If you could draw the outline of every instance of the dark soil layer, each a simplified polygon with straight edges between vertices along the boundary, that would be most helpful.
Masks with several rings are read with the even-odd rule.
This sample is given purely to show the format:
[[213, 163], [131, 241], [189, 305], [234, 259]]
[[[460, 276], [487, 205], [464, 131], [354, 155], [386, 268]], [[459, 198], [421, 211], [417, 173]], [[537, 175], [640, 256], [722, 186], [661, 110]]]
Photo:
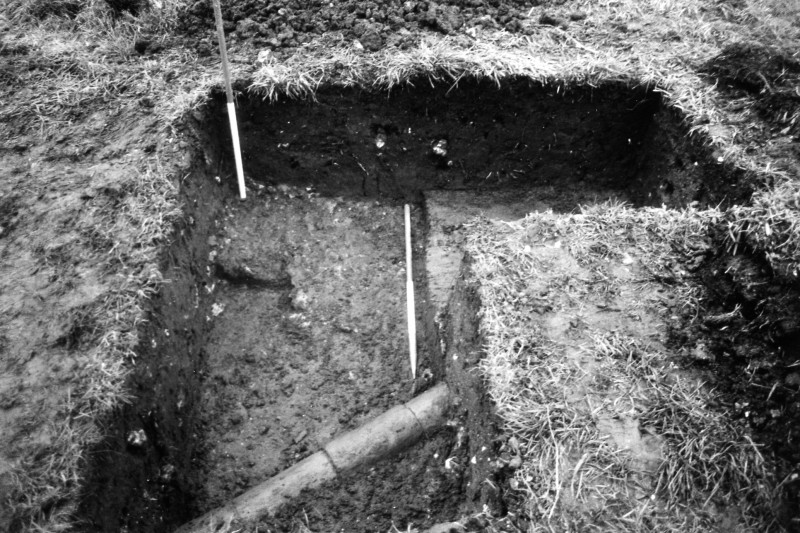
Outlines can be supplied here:
[[[746, 202], [752, 192], [744, 175], [711, 160], [710, 151], [696, 139], [690, 141], [677, 113], [661, 108], [658, 95], [644, 90], [615, 85], [566, 91], [510, 80], [500, 89], [488, 82], [463, 81], [455, 87], [431, 87], [428, 82], [396, 90], [389, 95], [349, 90], [328, 89], [317, 92], [316, 102], [290, 101], [272, 104], [253, 99], [240, 102], [239, 121], [246, 172], [255, 182], [311, 187], [322, 195], [361, 195], [420, 201], [420, 191], [428, 189], [470, 189], [481, 190], [537, 186], [618, 189], [636, 205], [682, 206], [694, 201], [709, 205]], [[226, 110], [221, 104], [212, 115], [215, 131], [228, 132]]]
[[[208, 367], [201, 408], [207, 441], [205, 458], [207, 483], [200, 507], [206, 511], [234, 497], [243, 489], [265, 480], [321, 448], [336, 435], [359, 426], [392, 407], [410, 400], [413, 392], [408, 358], [405, 310], [405, 280], [402, 207], [373, 200], [330, 198], [283, 186], [244, 205], [234, 199], [225, 209], [224, 225], [210, 240], [216, 244], [212, 252], [219, 280], [213, 292], [214, 328], [205, 349]], [[419, 355], [418, 372], [430, 382], [429, 357], [423, 342]], [[415, 211], [415, 238], [422, 234], [421, 219]], [[418, 286], [425, 280], [417, 275]]]
[[469, 262], [465, 262], [448, 304], [446, 315], [443, 319], [443, 354], [447, 372], [447, 381], [453, 393], [460, 397], [461, 429], [468, 441], [472, 482], [465, 488], [467, 509], [476, 514], [486, 509], [494, 516], [503, 516], [506, 510], [505, 479], [514, 472], [507, 465], [508, 459], [503, 442], [498, 439], [500, 428], [499, 420], [494, 417], [494, 408], [491, 401], [485, 394], [483, 381], [478, 366], [483, 356], [483, 339], [479, 332], [479, 315], [481, 306], [476, 287], [466, 281], [470, 266]]
[[796, 531], [800, 498], [800, 484], [795, 476], [796, 468], [800, 461], [800, 448], [797, 443], [800, 420], [800, 402], [796, 400], [800, 385], [800, 291], [796, 285], [783, 283], [773, 277], [767, 264], [749, 255], [734, 256], [719, 252], [706, 258], [696, 272], [706, 288], [704, 305], [706, 312], [701, 320], [685, 315], [670, 333], [672, 342], [680, 346], [690, 346], [702, 338], [707, 355], [684, 350], [691, 367], [699, 372], [722, 393], [723, 408], [751, 429], [755, 441], [764, 446], [764, 453], [776, 459], [778, 479], [787, 481], [783, 490], [786, 500], [776, 503], [783, 511], [782, 520], [788, 531]]

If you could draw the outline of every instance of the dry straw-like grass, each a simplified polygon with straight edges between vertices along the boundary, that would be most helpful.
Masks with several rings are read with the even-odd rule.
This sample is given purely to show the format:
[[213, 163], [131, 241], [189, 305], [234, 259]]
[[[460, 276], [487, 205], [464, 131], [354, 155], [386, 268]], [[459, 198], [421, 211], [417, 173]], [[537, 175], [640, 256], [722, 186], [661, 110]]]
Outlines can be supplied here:
[[[616, 282], [606, 269], [635, 255], [640, 274], [627, 285], [660, 284], [667, 276], [676, 301], [687, 298], [688, 314], [703, 312], [698, 295], [702, 289], [676, 266], [709, 247], [709, 228], [720, 225], [723, 215], [717, 210], [634, 209], [611, 203], [588, 208], [576, 215], [532, 214], [516, 225], [476, 222], [469, 231], [468, 252], [473, 259], [472, 274], [481, 294], [481, 326], [487, 354], [481, 365], [507, 434], [521, 442], [525, 460], [513, 483], [525, 496], [532, 531], [708, 531], [719, 525], [720, 513], [736, 511], [739, 531], [766, 531], [777, 528], [770, 508], [777, 490], [771, 467], [742, 427], [730, 421], [725, 413], [712, 409], [716, 394], [690, 376], [674, 371], [662, 345], [619, 330], [594, 331], [580, 347], [581, 362], [575, 358], [574, 336], [560, 341], [544, 330], [543, 323], [532, 322], [526, 296], [532, 286], [536, 294], [547, 294], [554, 315], [575, 313], [600, 285], [613, 294], [621, 287], [609, 288]], [[600, 429], [601, 418], [634, 419], [641, 430], [662, 440], [662, 456], [654, 472], [644, 472], [625, 450], [614, 445]], [[579, 274], [566, 268], [567, 278], [554, 274], [554, 265], [541, 256], [543, 242], [566, 251], [583, 269]], [[628, 312], [644, 313], [647, 305], [630, 301]]]

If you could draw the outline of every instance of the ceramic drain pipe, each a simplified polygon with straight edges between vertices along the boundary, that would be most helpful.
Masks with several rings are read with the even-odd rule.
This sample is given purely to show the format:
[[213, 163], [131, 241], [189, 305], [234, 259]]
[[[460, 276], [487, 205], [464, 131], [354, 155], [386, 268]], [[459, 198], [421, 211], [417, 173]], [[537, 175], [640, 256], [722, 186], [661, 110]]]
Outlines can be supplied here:
[[250, 489], [227, 504], [200, 517], [182, 526], [176, 533], [204, 533], [228, 530], [227, 526], [234, 522], [251, 522], [274, 512], [299, 494], [302, 490], [316, 488], [340, 474], [361, 465], [379, 460], [415, 442], [426, 433], [444, 425], [452, 397], [446, 384], [440, 384], [404, 404], [392, 408], [359, 428], [337, 437], [316, 453], [259, 485]]

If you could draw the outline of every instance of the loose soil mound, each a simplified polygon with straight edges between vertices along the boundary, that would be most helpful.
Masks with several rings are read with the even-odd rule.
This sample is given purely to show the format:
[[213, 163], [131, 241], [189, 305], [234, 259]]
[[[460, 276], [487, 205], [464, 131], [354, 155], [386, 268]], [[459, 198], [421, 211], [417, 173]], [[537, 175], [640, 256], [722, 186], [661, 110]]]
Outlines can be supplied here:
[[[524, 2], [503, 2], [479, 0], [452, 0], [440, 3], [423, 1], [366, 1], [348, 0], [335, 3], [321, 0], [301, 3], [295, 0], [282, 0], [275, 2], [226, 3], [222, 9], [225, 29], [230, 32], [231, 42], [246, 41], [257, 46], [267, 46], [272, 48], [293, 47], [302, 44], [323, 33], [341, 31], [347, 39], [358, 39], [364, 48], [374, 51], [388, 45], [404, 47], [414, 41], [411, 32], [417, 32], [421, 29], [431, 29], [445, 33], [456, 33], [467, 25], [512, 31], [522, 30]], [[209, 2], [190, 2], [180, 16], [182, 31], [193, 36], [209, 34], [214, 25], [213, 14]], [[214, 44], [213, 39], [205, 39], [199, 46], [209, 53]]]

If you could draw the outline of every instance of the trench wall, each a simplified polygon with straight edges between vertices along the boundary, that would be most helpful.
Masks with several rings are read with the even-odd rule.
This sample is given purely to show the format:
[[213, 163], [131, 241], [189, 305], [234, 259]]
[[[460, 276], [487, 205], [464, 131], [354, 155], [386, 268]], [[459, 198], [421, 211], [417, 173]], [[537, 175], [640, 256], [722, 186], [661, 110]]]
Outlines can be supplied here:
[[[78, 513], [83, 531], [119, 531], [154, 532], [171, 531], [193, 515], [193, 498], [197, 485], [193, 461], [202, 442], [198, 429], [195, 408], [199, 394], [204, 363], [202, 353], [208, 327], [208, 307], [206, 286], [212, 282], [207, 266], [209, 249], [207, 238], [215, 223], [216, 213], [220, 206], [219, 187], [212, 178], [218, 170], [219, 155], [216, 141], [194, 122], [188, 122], [179, 139], [186, 140], [194, 152], [188, 176], [180, 182], [184, 217], [176, 225], [171, 243], [164, 251], [160, 267], [165, 282], [157, 296], [152, 300], [148, 321], [140, 327], [137, 359], [126, 388], [135, 396], [133, 402], [119, 410], [106, 422], [108, 436], [90, 455], [86, 486]], [[134, 432], [143, 432], [145, 439], [141, 444], [130, 443]]]
[[[423, 189], [492, 189], [542, 186], [624, 191], [628, 199], [636, 205], [684, 206], [693, 201], [709, 204], [746, 202], [751, 193], [741, 173], [718, 163], [700, 137], [690, 138], [678, 112], [664, 107], [659, 94], [642, 88], [620, 84], [562, 89], [531, 84], [528, 80], [507, 80], [500, 89], [488, 81], [462, 81], [456, 86], [434, 86], [424, 80], [388, 93], [370, 93], [352, 89], [322, 88], [315, 96], [315, 102], [294, 100], [271, 103], [255, 98], [239, 100], [238, 115], [246, 171], [255, 182], [315, 187], [321, 194], [378, 196], [418, 201]], [[220, 132], [226, 157], [232, 161], [223, 94], [215, 95], [213, 130]], [[443, 139], [448, 144], [445, 156], [436, 156], [435, 144]], [[555, 205], [556, 210], [572, 211], [576, 205]]]

